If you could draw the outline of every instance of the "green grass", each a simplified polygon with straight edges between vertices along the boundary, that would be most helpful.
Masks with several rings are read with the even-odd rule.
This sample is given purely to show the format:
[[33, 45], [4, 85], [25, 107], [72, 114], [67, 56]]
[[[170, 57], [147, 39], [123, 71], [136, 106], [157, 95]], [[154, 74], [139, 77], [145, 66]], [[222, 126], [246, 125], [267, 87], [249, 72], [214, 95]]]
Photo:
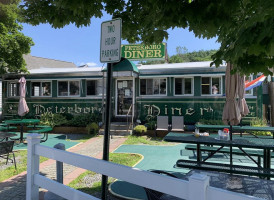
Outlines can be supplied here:
[[[86, 193], [91, 194], [95, 196], [99, 196], [101, 191], [101, 179], [101, 175], [94, 172], [88, 171], [86, 171], [71, 182], [68, 186], [76, 189]], [[114, 153], [110, 153], [109, 161], [119, 164], [129, 166], [131, 167], [135, 165], [142, 157], [139, 155], [134, 154]], [[88, 180], [92, 180], [95, 176], [99, 176], [100, 180], [100, 181], [96, 181], [91, 185]], [[108, 184], [112, 183], [115, 179], [109, 176], [108, 180]]]
[[[17, 172], [13, 164], [10, 166], [2, 170], [0, 170], [0, 182], [1, 182], [11, 177], [27, 170], [27, 150], [22, 150], [15, 152], [15, 156], [17, 167]], [[40, 163], [45, 161], [49, 159], [48, 158], [42, 157], [40, 157]], [[5, 162], [1, 162], [0, 165], [5, 165]], [[13, 156], [11, 155], [8, 157], [13, 158]], [[11, 162], [10, 160], [9, 162]]]
[[136, 136], [130, 135], [129, 137], [128, 135], [128, 139], [124, 142], [124, 144], [131, 145], [141, 144], [152, 145], [170, 145], [171, 143], [163, 141], [163, 139], [161, 138], [145, 136]]

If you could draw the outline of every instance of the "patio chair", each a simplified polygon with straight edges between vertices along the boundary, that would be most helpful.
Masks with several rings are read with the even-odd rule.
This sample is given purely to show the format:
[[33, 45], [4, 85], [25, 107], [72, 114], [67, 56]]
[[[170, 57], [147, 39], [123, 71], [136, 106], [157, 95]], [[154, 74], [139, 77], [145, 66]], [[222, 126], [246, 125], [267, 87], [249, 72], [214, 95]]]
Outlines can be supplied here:
[[6, 160], [6, 165], [8, 162], [9, 158], [9, 154], [11, 153], [13, 154], [13, 158], [12, 162], [14, 163], [15, 167], [15, 168], [17, 171], [15, 156], [13, 151], [14, 141], [3, 141], [5, 142], [0, 142], [0, 157], [5, 158]]
[[171, 131], [176, 131], [174, 132], [180, 131], [184, 131], [184, 117], [182, 116], [172, 116], [172, 127]]
[[[164, 193], [157, 191], [147, 188], [144, 187], [145, 193], [146, 191], [147, 198], [148, 200], [152, 200], [169, 199], [169, 200], [172, 199], [178, 199], [180, 198], [173, 197]], [[169, 176], [176, 178], [179, 178], [174, 175], [165, 171], [159, 170], [152, 170], [149, 172], [151, 172], [164, 175]]]
[[157, 126], [155, 132], [156, 137], [157, 135], [157, 131], [169, 131], [168, 116], [157, 116]]

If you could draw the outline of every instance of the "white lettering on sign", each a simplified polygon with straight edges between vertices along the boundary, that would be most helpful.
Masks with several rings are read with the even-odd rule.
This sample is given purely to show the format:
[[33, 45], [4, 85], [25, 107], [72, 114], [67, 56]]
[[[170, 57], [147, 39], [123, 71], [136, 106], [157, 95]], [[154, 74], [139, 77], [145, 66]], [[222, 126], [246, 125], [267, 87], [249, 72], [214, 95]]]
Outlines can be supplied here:
[[120, 47], [121, 49], [121, 19], [113, 19], [115, 20], [104, 22], [102, 23], [101, 28], [101, 40], [100, 57], [100, 61], [103, 62], [107, 62], [109, 63], [116, 62], [120, 61], [121, 57], [120, 52], [121, 52]]

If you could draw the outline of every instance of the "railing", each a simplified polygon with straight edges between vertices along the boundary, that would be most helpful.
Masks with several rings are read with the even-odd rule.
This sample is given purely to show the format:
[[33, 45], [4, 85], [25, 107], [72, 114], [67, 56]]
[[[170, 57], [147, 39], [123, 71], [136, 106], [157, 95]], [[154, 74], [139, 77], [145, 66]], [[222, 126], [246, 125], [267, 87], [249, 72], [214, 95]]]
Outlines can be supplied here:
[[[127, 124], [128, 130], [126, 131], [129, 131], [129, 122], [128, 118], [129, 114], [133, 107], [133, 104], [131, 104], [128, 111], [126, 116], [127, 120]], [[132, 119], [133, 119], [133, 111], [131, 117], [132, 115]], [[134, 120], [132, 120], [132, 121], [133, 121]], [[132, 123], [132, 125], [133, 125], [133, 124]]]
[[209, 186], [209, 177], [199, 174], [195, 174], [190, 177], [188, 181], [161, 175], [113, 163], [102, 160], [65, 151], [44, 146], [40, 144], [40, 134], [30, 134], [27, 136], [28, 146], [27, 177], [26, 200], [34, 200], [39, 199], [39, 187], [41, 187], [60, 196], [69, 200], [98, 200], [98, 198], [84, 193], [57, 182], [39, 174], [39, 156], [42, 156], [72, 165], [122, 180], [144, 187], [159, 191], [177, 197], [188, 200], [229, 200], [233, 199], [242, 200], [252, 200], [260, 198], [253, 197], [216, 188]]

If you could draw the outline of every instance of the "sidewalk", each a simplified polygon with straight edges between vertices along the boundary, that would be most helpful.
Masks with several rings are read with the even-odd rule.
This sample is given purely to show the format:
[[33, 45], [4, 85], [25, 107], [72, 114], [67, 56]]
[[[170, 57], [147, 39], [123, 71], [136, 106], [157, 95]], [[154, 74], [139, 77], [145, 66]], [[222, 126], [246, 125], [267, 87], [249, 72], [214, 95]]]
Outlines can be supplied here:
[[[0, 199], [7, 200], [24, 200], [26, 193], [25, 194], [26, 188], [26, 172], [22, 172], [22, 173], [9, 179], [5, 181], [0, 183]], [[76, 153], [101, 159], [103, 152], [103, 137], [96, 137], [90, 139], [84, 143], [81, 143], [69, 149], [68, 151]], [[81, 169], [64, 163], [64, 184], [68, 184], [82, 173], [87, 170]], [[52, 179], [56, 179], [56, 162], [50, 159], [40, 164], [40, 173]], [[110, 140], [110, 153], [123, 143], [126, 139], [125, 137], [117, 136], [113, 136], [113, 139]], [[44, 192], [45, 192], [42, 188], [40, 191], [40, 200], [43, 200]]]

